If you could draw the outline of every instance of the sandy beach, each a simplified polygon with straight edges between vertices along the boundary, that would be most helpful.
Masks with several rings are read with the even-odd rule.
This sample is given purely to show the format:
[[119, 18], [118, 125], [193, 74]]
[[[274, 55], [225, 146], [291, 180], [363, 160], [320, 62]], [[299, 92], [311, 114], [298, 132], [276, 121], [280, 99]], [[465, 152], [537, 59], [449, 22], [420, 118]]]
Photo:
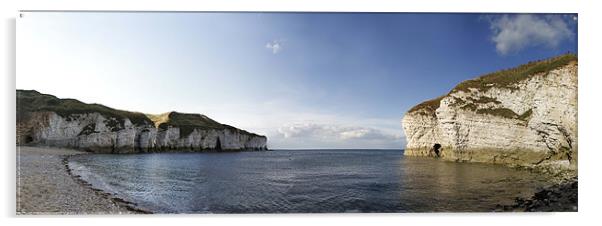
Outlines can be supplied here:
[[17, 151], [17, 214], [21, 215], [26, 214], [115, 214], [132, 213], [126, 207], [113, 200], [105, 194], [100, 191], [94, 190], [78, 181], [70, 175], [63, 161], [66, 156], [87, 153], [68, 149], [17, 146]]

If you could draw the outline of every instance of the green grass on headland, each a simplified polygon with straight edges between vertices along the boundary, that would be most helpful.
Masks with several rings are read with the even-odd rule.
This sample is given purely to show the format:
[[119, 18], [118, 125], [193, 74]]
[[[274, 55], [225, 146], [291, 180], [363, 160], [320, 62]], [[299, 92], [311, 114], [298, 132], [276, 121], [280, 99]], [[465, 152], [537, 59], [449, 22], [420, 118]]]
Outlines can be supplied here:
[[[25, 119], [29, 113], [34, 112], [48, 111], [56, 113], [67, 120], [74, 120], [79, 114], [98, 113], [108, 118], [105, 122], [112, 131], [116, 131], [124, 128], [124, 123], [126, 118], [130, 120], [134, 125], [141, 126], [154, 126], [160, 130], [164, 130], [170, 127], [176, 127], [180, 129], [180, 137], [186, 137], [196, 129], [204, 130], [211, 129], [221, 130], [224, 129], [243, 134], [259, 136], [259, 135], [224, 124], [222, 124], [204, 115], [198, 114], [190, 114], [174, 112], [169, 112], [164, 114], [156, 115], [125, 111], [111, 108], [98, 104], [87, 104], [74, 99], [61, 99], [51, 95], [46, 94], [42, 94], [34, 90], [17, 90], [17, 121], [19, 122]], [[85, 127], [81, 134], [90, 134], [94, 132], [94, 125], [90, 124]]]
[[[493, 87], [511, 89], [517, 89], [512, 85], [524, 80], [540, 74], [547, 74], [552, 70], [578, 61], [577, 55], [569, 53], [543, 60], [531, 62], [511, 69], [502, 70], [484, 75], [477, 78], [462, 82], [455, 87], [447, 94], [443, 96], [423, 102], [411, 108], [408, 112], [410, 113], [420, 111], [420, 114], [434, 114], [435, 110], [440, 107], [440, 100], [452, 93], [461, 91], [468, 92], [472, 89], [486, 91]], [[480, 109], [480, 113], [491, 114], [511, 118], [526, 118], [529, 116], [519, 115], [509, 109]], [[493, 98], [483, 97], [480, 99], [471, 99], [475, 103], [499, 103], [499, 101]], [[462, 105], [464, 109], [476, 110], [476, 106], [470, 104], [464, 105], [464, 101], [460, 100], [456, 105]]]
[[439, 97], [434, 99], [428, 100], [417, 105], [413, 107], [408, 111], [411, 112], [415, 112], [421, 110], [426, 110], [426, 111], [425, 113], [424, 111], [420, 111], [421, 114], [428, 114], [426, 112], [434, 113], [437, 108], [439, 108], [441, 99], [442, 99], [446, 96], [441, 96]]
[[574, 54], [566, 54], [543, 60], [530, 62], [514, 68], [502, 70], [487, 74], [474, 79], [465, 81], [457, 85], [451, 92], [464, 91], [469, 91], [470, 88], [475, 88], [479, 90], [487, 90], [493, 87], [513, 89], [511, 85], [532, 77], [541, 73], [546, 74], [552, 70], [566, 65], [572, 62], [576, 62], [578, 57]]
[[74, 114], [84, 114], [97, 112], [108, 118], [114, 118], [118, 120], [122, 126], [127, 117], [134, 125], [152, 125], [152, 121], [146, 117], [143, 113], [118, 110], [98, 104], [87, 104], [74, 99], [60, 99], [54, 96], [46, 94], [42, 94], [34, 90], [17, 90], [16, 96], [17, 98], [17, 120], [20, 121], [28, 112], [45, 111], [52, 111], [69, 120]]
[[247, 131], [238, 129], [234, 127], [224, 124], [222, 124], [204, 115], [200, 114], [195, 114], [181, 113], [172, 111], [167, 113], [157, 115], [147, 114], [147, 115], [154, 123], [156, 127], [162, 130], [166, 130], [170, 127], [176, 127], [180, 128], [180, 137], [185, 137], [192, 133], [196, 129], [204, 130], [213, 129], [219, 130], [226, 129], [233, 131], [236, 131], [243, 134], [260, 136]]

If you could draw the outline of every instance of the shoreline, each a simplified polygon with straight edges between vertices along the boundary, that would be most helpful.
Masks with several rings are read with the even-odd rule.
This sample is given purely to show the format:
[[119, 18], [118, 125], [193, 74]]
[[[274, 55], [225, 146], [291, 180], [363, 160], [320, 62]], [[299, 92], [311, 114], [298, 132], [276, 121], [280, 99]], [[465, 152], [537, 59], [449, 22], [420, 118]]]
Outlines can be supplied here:
[[116, 203], [117, 205], [126, 209], [134, 214], [153, 214], [153, 212], [148, 210], [143, 209], [137, 206], [137, 204], [132, 202], [127, 201], [113, 195], [101, 189], [96, 188], [91, 184], [81, 178], [81, 176], [73, 174], [72, 170], [69, 166], [69, 158], [80, 154], [76, 154], [74, 155], [69, 155], [63, 156], [62, 164], [63, 164], [67, 173], [81, 186], [89, 189], [95, 192], [99, 195]]
[[[517, 170], [525, 170], [546, 177], [548, 181], [547, 185], [538, 188], [528, 198], [516, 196], [513, 204], [507, 205], [498, 204], [492, 211], [497, 212], [578, 212], [578, 173], [577, 166], [569, 163], [567, 167], [559, 164], [545, 164], [533, 166], [529, 166], [513, 164], [496, 164], [501, 166], [511, 168]], [[480, 164], [495, 164], [486, 162], [461, 161], [432, 157], [421, 155], [405, 155], [405, 149], [403, 154], [407, 157], [428, 158], [435, 158], [441, 161], [445, 161], [457, 163]]]
[[578, 179], [576, 178], [566, 179], [565, 181], [553, 184], [539, 189], [530, 197], [525, 199], [525, 198], [516, 197], [513, 205], [498, 205], [495, 211], [504, 212], [578, 212]]
[[519, 167], [549, 178], [549, 185], [540, 188], [527, 198], [516, 197], [513, 205], [498, 206], [498, 211], [525, 212], [578, 212], [578, 171], [574, 168], [565, 168], [552, 165], [544, 165], [546, 166], [532, 167]]
[[139, 210], [135, 208], [129, 208], [126, 201], [121, 202], [118, 198], [113, 198], [104, 192], [81, 183], [76, 177], [76, 175], [72, 175], [65, 161], [71, 156], [89, 153], [71, 149], [48, 147], [17, 146], [17, 178], [16, 201], [16, 215], [70, 215], [83, 214], [87, 215], [118, 214], [132, 214], [143, 213], [144, 210]]

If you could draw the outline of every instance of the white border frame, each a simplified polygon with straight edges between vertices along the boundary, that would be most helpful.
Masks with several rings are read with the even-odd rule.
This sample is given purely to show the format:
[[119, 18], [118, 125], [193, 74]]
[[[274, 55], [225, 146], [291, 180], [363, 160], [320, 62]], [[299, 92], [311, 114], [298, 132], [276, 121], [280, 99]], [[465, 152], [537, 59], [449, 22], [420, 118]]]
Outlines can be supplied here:
[[[2, 182], [4, 204], [1, 209], [3, 214], [2, 225], [22, 224], [27, 225], [105, 225], [123, 224], [132, 225], [183, 224], [200, 222], [212, 224], [311, 225], [317, 224], [334, 225], [418, 224], [423, 225], [475, 224], [498, 225], [525, 224], [566, 225], [596, 223], [600, 201], [599, 167], [596, 140], [600, 123], [597, 118], [600, 93], [600, 72], [598, 60], [601, 52], [600, 46], [596, 41], [602, 40], [596, 21], [602, 21], [594, 1], [528, 0], [446, 0], [399, 1], [387, 0], [312, 0], [298, 1], [276, 0], [235, 0], [191, 1], [183, 0], [161, 1], [156, 0], [144, 1], [139, 0], [126, 2], [117, 0], [91, 1], [63, 0], [54, 1], [32, 0], [15, 1], [10, 0], [1, 2], [3, 41], [2, 68], [5, 74], [2, 81], [3, 109], [0, 124], [3, 128], [0, 138], [4, 148], [0, 151], [3, 155], [4, 167]], [[15, 130], [15, 32], [14, 19], [18, 14], [18, 10], [108, 10], [163, 11], [259, 11], [376, 12], [507, 12], [540, 13], [579, 13], [579, 30], [578, 41], [580, 62], [579, 73], [579, 142], [581, 148], [579, 166], [579, 213], [532, 213], [460, 214], [438, 213], [408, 214], [296, 214], [220, 215], [169, 215], [137, 216], [103, 216], [33, 217], [15, 216], [15, 148], [14, 144]]]

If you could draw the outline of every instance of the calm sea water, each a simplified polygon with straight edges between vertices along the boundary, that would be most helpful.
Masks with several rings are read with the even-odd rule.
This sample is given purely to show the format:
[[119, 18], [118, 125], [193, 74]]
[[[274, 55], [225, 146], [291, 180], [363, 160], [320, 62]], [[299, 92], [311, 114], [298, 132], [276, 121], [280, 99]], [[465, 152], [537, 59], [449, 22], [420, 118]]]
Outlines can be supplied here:
[[539, 187], [545, 184], [545, 178], [529, 172], [495, 165], [468, 163], [455, 163], [425, 158], [405, 157], [401, 150], [278, 150], [262, 152], [213, 153], [177, 153], [110, 155], [82, 155], [71, 157], [69, 164], [75, 174], [79, 175], [94, 186], [156, 213], [252, 213], [375, 212], [492, 211], [497, 204], [511, 204], [516, 196], [528, 197]]

